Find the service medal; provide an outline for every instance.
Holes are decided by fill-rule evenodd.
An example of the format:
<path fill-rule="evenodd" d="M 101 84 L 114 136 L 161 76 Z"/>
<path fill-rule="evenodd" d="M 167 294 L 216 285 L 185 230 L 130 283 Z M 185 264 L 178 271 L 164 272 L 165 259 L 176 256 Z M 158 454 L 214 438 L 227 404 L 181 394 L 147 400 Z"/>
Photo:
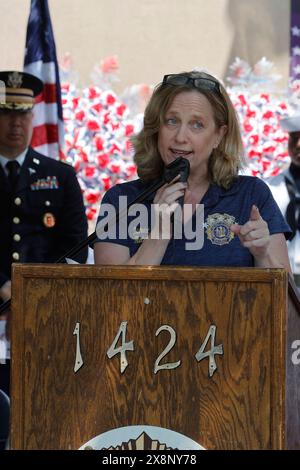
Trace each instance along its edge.
<path fill-rule="evenodd" d="M 56 222 L 55 219 L 54 215 L 51 213 L 45 213 L 43 217 L 43 222 L 45 226 L 45 227 L 50 228 L 54 227 Z"/>

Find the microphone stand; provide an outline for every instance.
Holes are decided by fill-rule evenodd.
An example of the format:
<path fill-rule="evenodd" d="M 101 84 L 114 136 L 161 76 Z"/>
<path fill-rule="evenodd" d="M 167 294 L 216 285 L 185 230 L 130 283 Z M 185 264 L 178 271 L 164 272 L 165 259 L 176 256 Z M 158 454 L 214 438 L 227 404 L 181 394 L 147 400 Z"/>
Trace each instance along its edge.
<path fill-rule="evenodd" d="M 170 183 L 179 173 L 181 176 L 179 181 L 186 181 L 189 173 L 189 160 L 179 157 L 170 164 L 166 166 L 163 176 L 159 181 L 156 181 L 133 201 L 127 205 L 126 213 L 130 207 L 136 204 L 144 202 L 148 196 L 155 192 L 166 183 Z M 91 235 L 71 249 L 58 259 L 54 264 L 66 264 L 66 258 L 71 258 L 82 250 L 82 249 L 96 241 L 98 237 L 95 230 Z M 11 299 L 2 304 L 0 307 L 0 314 L 9 309 L 11 304 Z M 120 218 L 126 211 L 122 211 L 117 214 L 115 220 L 115 224 L 117 224 Z M 106 229 L 109 223 L 108 222 L 102 230 Z"/>

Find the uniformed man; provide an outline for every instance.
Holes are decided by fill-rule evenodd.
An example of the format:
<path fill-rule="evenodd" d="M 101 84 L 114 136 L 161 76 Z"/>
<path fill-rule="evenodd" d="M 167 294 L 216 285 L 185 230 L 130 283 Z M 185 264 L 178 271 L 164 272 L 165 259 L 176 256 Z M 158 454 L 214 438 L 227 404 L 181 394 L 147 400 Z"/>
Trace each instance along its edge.
<path fill-rule="evenodd" d="M 296 284 L 300 289 L 300 111 L 281 120 L 281 127 L 289 133 L 288 147 L 289 155 L 291 159 L 291 163 L 288 169 L 273 177 L 266 180 L 281 211 L 292 229 L 292 235 L 288 242 L 288 249 L 291 267 L 294 274 Z"/>
<path fill-rule="evenodd" d="M 0 220 L 0 297 L 4 301 L 11 297 L 11 262 L 53 263 L 70 249 L 87 237 L 87 223 L 81 190 L 74 170 L 71 166 L 47 157 L 33 150 L 29 145 L 33 130 L 33 114 L 34 98 L 42 92 L 43 83 L 33 75 L 21 72 L 0 72 Z M 82 263 L 87 259 L 87 248 L 79 253 L 75 260 Z"/>

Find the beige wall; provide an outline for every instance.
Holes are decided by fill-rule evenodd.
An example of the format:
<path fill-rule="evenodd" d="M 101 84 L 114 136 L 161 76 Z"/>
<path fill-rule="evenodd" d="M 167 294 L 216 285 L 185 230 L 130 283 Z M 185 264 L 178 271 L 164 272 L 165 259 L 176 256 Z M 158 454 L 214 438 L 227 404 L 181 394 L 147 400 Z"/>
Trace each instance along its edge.
<path fill-rule="evenodd" d="M 49 4 L 56 41 L 58 56 L 62 57 L 65 52 L 70 52 L 82 83 L 87 84 L 91 83 L 90 74 L 95 64 L 108 55 L 117 55 L 120 63 L 120 89 L 135 83 L 157 84 L 163 74 L 190 69 L 197 66 L 207 68 L 221 78 L 225 78 L 230 63 L 238 56 L 248 61 L 252 65 L 263 56 L 274 62 L 279 73 L 283 75 L 283 85 L 285 85 L 288 75 L 290 0 L 49 0 Z M 0 0 L 0 69 L 21 68 L 23 63 L 26 29 L 30 0 Z"/>

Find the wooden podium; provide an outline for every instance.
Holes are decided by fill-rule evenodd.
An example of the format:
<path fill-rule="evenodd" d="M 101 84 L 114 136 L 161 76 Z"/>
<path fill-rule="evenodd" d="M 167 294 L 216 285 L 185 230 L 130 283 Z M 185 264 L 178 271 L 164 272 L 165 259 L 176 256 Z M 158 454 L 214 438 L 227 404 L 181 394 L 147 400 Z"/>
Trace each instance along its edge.
<path fill-rule="evenodd" d="M 186 435 L 208 449 L 300 449 L 300 331 L 299 298 L 288 281 L 288 274 L 282 269 L 223 268 L 213 269 L 185 267 L 104 267 L 77 265 L 24 265 L 13 266 L 12 341 L 12 375 L 11 448 L 16 449 L 77 449 L 95 436 L 115 428 L 132 425 L 151 425 L 170 429 Z"/>

